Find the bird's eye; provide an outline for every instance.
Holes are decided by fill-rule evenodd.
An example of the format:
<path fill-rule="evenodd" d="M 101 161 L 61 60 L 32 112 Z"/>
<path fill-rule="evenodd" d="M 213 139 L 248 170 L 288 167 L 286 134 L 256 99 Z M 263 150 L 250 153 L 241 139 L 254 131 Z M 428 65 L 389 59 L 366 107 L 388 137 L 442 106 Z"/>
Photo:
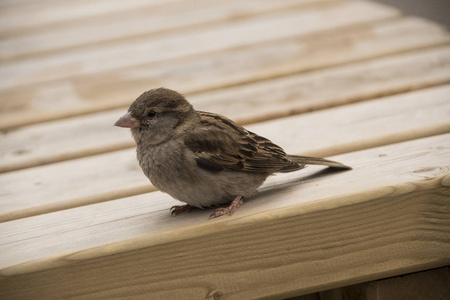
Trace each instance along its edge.
<path fill-rule="evenodd" d="M 151 118 L 155 117 L 156 113 L 154 110 L 150 110 L 149 112 L 148 110 L 147 116 Z"/>

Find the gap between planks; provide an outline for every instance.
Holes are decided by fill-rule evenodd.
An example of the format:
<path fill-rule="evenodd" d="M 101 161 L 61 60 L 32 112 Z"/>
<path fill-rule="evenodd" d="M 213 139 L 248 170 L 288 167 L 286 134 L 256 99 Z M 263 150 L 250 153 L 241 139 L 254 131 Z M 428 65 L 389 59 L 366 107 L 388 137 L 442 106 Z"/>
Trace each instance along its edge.
<path fill-rule="evenodd" d="M 1 8 L 0 20 L 2 20 L 0 25 L 2 35 L 14 34 L 37 28 L 45 28 L 49 26 L 57 26 L 69 22 L 77 22 L 103 15 L 116 14 L 124 11 L 154 6 L 163 3 L 173 3 L 173 0 L 160 0 L 156 1 L 138 0 L 133 0 L 125 2 L 112 2 L 107 0 L 95 1 L 77 1 L 64 3 L 59 1 L 48 0 L 45 8 L 43 7 L 44 1 L 40 0 L 36 1 L 21 1 L 15 0 L 7 5 L 3 5 L 6 1 L 0 2 Z M 90 3 L 92 6 L 85 6 L 85 3 Z"/>
<path fill-rule="evenodd" d="M 417 54 L 429 51 L 431 57 L 436 49 L 417 50 L 426 47 L 437 46 L 449 41 L 449 34 L 434 24 L 415 18 L 403 18 L 387 22 L 365 24 L 348 31 L 334 32 L 333 37 L 329 34 L 281 40 L 275 51 L 272 42 L 208 55 L 185 61 L 178 61 L 157 65 L 147 65 L 32 86 L 25 89 L 19 88 L 0 92 L 3 107 L 0 120 L 0 129 L 12 128 L 24 125 L 125 106 L 131 102 L 130 95 L 137 95 L 152 87 L 164 86 L 174 88 L 188 95 L 240 85 L 251 85 L 260 81 L 285 76 L 302 76 L 302 74 L 294 74 L 309 71 L 302 77 L 309 78 L 331 67 L 346 70 L 345 64 L 352 63 L 367 68 L 372 65 L 366 60 L 377 62 L 391 59 L 385 56 L 395 54 L 392 59 L 394 64 L 396 59 L 401 63 L 401 52 L 415 50 Z M 414 53 L 402 54 L 408 57 L 414 57 Z M 256 120 L 251 118 L 244 123 Z M 307 84 L 317 84 L 313 81 Z"/>
<path fill-rule="evenodd" d="M 87 1 L 88 5 L 80 1 L 61 4 L 57 1 L 43 9 L 41 0 L 38 7 L 29 4 L 22 6 L 3 7 L 0 16 L 0 36 L 10 37 L 14 35 L 25 35 L 31 33 L 36 33 L 58 31 L 61 27 L 64 31 L 73 26 L 80 26 L 89 25 L 96 34 L 97 28 L 103 24 L 120 22 L 122 26 L 118 33 L 122 33 L 121 29 L 127 30 L 131 36 L 143 30 L 150 32 L 154 31 L 150 24 L 142 23 L 142 13 L 151 18 L 159 17 L 161 22 L 166 24 L 151 24 L 155 27 L 181 29 L 191 23 L 183 23 L 183 15 L 180 11 L 190 12 L 194 10 L 201 10 L 204 14 L 197 14 L 198 21 L 187 19 L 194 23 L 202 23 L 203 19 L 210 20 L 211 16 L 203 16 L 208 13 L 218 20 L 229 18 L 249 16 L 259 13 L 269 12 L 277 9 L 288 8 L 301 5 L 307 6 L 311 4 L 337 2 L 343 0 L 290 0 L 279 3 L 272 1 L 239 1 L 235 0 L 223 1 L 215 1 L 212 6 L 221 6 L 222 12 L 211 11 L 211 1 L 202 0 L 180 1 L 155 1 L 151 2 L 139 0 L 120 3 L 110 3 L 110 1 Z M 133 20 L 129 16 L 134 16 L 142 27 L 151 27 L 140 29 L 133 26 Z M 234 14 L 229 9 L 234 8 Z M 101 39 L 106 37 L 97 37 Z"/>
<path fill-rule="evenodd" d="M 136 197 L 50 214 L 0 224 L 0 230 L 9 234 L 0 237 L 2 275 L 0 295 L 13 299 L 32 295 L 46 297 L 57 295 L 77 299 L 83 297 L 109 298 L 118 292 L 150 298 L 175 298 L 183 293 L 194 299 L 202 298 L 208 291 L 219 291 L 229 299 L 245 299 L 297 293 L 307 293 L 445 265 L 449 263 L 450 238 L 447 200 L 450 195 L 450 162 L 448 158 L 450 135 L 448 134 L 338 156 L 332 159 L 348 162 L 355 167 L 353 171 L 332 173 L 320 172 L 312 168 L 303 171 L 301 177 L 286 176 L 283 188 L 275 186 L 248 202 L 233 216 L 211 221 L 207 220 L 208 211 L 198 211 L 172 218 L 167 211 L 156 210 Z M 161 199 L 170 201 L 167 195 L 152 193 L 147 201 Z M 235 282 L 236 276 L 245 282 L 245 287 Z M 292 183 L 301 179 L 302 185 Z"/>
<path fill-rule="evenodd" d="M 212 2 L 206 0 L 198 1 L 179 2 L 174 5 L 155 6 L 113 14 L 98 16 L 91 18 L 58 24 L 44 29 L 36 28 L 8 36 L 0 40 L 0 59 L 4 62 L 54 54 L 65 51 L 75 51 L 79 49 L 101 45 L 105 47 L 119 43 L 127 43 L 131 40 L 156 38 L 175 32 L 180 33 L 203 27 L 214 26 L 218 24 L 233 22 L 237 20 L 256 18 L 265 15 L 292 9 L 300 9 L 304 10 L 321 7 L 336 5 L 343 1 L 333 0 L 295 0 L 281 1 L 261 0 L 231 1 L 221 0 Z M 47 43 L 40 43 L 36 41 L 47 41 Z"/>
<path fill-rule="evenodd" d="M 5 79 L 0 82 L 0 89 L 15 87 L 90 74 L 149 63 L 161 62 L 176 58 L 205 54 L 211 52 L 241 46 L 246 46 L 275 39 L 285 38 L 324 30 L 347 25 L 367 22 L 368 18 L 374 20 L 397 16 L 399 11 L 372 2 L 360 1 L 350 1 L 328 8 L 321 8 L 314 12 L 298 10 L 285 11 L 280 13 L 250 20 L 238 20 L 232 23 L 213 26 L 191 31 L 188 35 L 186 32 L 169 34 L 162 37 L 150 39 L 138 39 L 131 42 L 114 44 L 107 47 L 97 46 L 85 49 L 26 59 L 0 65 L 0 76 Z"/>
<path fill-rule="evenodd" d="M 196 109 L 224 114 L 242 124 L 249 124 L 251 120 L 262 121 L 313 110 L 322 109 L 377 97 L 378 95 L 389 94 L 415 89 L 450 81 L 450 45 L 436 49 L 430 49 L 408 54 L 384 58 L 313 72 L 280 78 L 275 80 L 193 95 L 188 98 Z M 0 152 L 0 173 L 96 154 L 132 147 L 134 143 L 125 129 L 121 131 L 111 125 L 127 110 L 123 109 L 89 115 L 20 128 L 15 130 L 4 132 L 0 135 L 0 140 L 4 146 Z M 27 146 L 23 141 L 32 141 Z M 385 69 L 391 70 L 388 74 Z"/>
<path fill-rule="evenodd" d="M 248 126 L 248 129 L 268 138 L 280 145 L 290 154 L 329 155 L 413 139 L 449 132 L 450 124 L 448 113 L 450 86 L 440 87 L 326 110 Z M 0 220 L 3 221 L 55 211 L 61 209 L 101 202 L 148 191 L 151 187 L 146 177 L 142 174 L 135 157 L 135 149 L 129 149 L 23 170 L 1 174 L 2 195 L 0 195 L 1 211 Z M 117 128 L 125 139 L 129 139 L 129 131 Z M 19 187 L 28 186 L 26 190 Z M 389 113 L 385 110 L 389 107 Z"/>

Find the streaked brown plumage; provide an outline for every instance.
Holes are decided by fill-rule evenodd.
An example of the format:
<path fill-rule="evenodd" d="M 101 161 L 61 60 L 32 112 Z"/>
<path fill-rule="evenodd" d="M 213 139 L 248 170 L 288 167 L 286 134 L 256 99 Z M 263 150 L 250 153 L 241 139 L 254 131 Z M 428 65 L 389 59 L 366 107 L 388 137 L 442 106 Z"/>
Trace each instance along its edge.
<path fill-rule="evenodd" d="M 257 193 L 257 189 L 269 175 L 280 172 L 290 172 L 302 169 L 307 164 L 326 165 L 334 168 L 349 169 L 346 165 L 320 158 L 292 155 L 287 155 L 284 150 L 267 139 L 247 130 L 225 117 L 214 113 L 195 111 L 188 101 L 179 93 L 165 88 L 159 88 L 145 92 L 133 102 L 127 113 L 116 122 L 116 126 L 131 128 L 132 134 L 137 144 L 137 158 L 144 173 L 156 188 L 189 205 L 173 207 L 171 213 L 175 215 L 193 208 L 215 207 L 230 203 L 229 207 L 216 209 L 212 217 L 217 217 L 227 213 L 232 214 L 242 203 L 242 198 L 253 196 Z"/>

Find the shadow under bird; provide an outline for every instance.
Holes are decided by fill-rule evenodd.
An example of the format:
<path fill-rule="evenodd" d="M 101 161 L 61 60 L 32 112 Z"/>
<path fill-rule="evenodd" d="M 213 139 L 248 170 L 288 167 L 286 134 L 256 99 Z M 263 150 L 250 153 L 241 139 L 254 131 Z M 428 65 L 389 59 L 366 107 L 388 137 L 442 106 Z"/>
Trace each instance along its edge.
<path fill-rule="evenodd" d="M 171 207 L 172 216 L 197 208 L 218 207 L 210 218 L 214 218 L 227 214 L 232 215 L 243 203 L 243 199 L 257 194 L 257 189 L 269 175 L 300 170 L 307 164 L 322 165 L 340 169 L 351 169 L 343 164 L 321 158 L 285 154 L 284 150 L 267 139 L 247 130 L 225 117 L 217 114 L 195 110 L 182 94 L 164 87 L 146 91 L 132 103 L 127 113 L 116 122 L 115 126 L 130 128 L 137 145 L 137 158 L 144 173 L 156 188 L 187 204 Z"/>

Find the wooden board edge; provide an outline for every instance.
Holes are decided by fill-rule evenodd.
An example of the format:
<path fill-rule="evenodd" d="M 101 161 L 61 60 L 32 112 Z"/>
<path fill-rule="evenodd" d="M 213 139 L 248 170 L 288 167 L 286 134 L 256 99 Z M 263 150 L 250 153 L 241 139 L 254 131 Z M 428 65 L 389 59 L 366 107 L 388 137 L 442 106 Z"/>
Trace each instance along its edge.
<path fill-rule="evenodd" d="M 435 178 L 404 183 L 396 186 L 387 186 L 367 191 L 333 197 L 305 204 L 302 204 L 230 219 L 219 219 L 187 228 L 162 231 L 157 234 L 131 240 L 127 240 L 75 253 L 64 253 L 57 257 L 34 261 L 1 270 L 0 282 L 6 278 L 15 278 L 22 275 L 27 276 L 44 272 L 60 272 L 61 268 L 75 268 L 91 265 L 96 265 L 97 260 L 110 262 L 105 267 L 113 267 L 115 262 L 122 258 L 126 263 L 127 257 L 132 257 L 134 252 L 138 253 L 146 252 L 150 257 L 155 248 L 170 246 L 176 253 L 176 244 L 183 244 L 195 246 L 195 240 L 207 240 L 212 237 L 227 236 L 231 237 L 237 232 L 252 236 L 252 230 L 256 234 L 264 227 L 266 231 L 270 231 L 270 227 L 280 226 L 285 228 L 275 231 L 282 231 L 297 226 L 301 228 L 307 220 L 323 219 L 328 222 L 334 222 L 338 228 L 343 219 L 334 217 L 337 210 L 344 210 L 350 215 L 355 214 L 359 208 L 368 211 L 373 210 L 377 203 L 388 202 L 382 209 L 388 209 L 392 212 L 392 206 L 405 205 L 404 208 L 413 209 L 413 213 L 417 215 L 417 219 L 412 220 L 411 227 L 407 229 L 413 231 L 402 237 L 411 242 L 417 242 L 434 243 L 434 247 L 441 243 L 446 243 L 446 249 L 450 250 L 450 236 L 448 232 L 440 232 L 440 239 L 427 238 L 422 235 L 430 226 L 441 225 L 450 221 L 445 218 L 437 219 L 431 222 L 427 213 L 430 209 L 427 205 L 434 205 L 440 208 L 438 214 L 445 215 L 450 208 L 447 203 L 450 192 L 450 173 L 448 172 Z M 450 256 L 446 255 L 430 257 L 431 266 L 443 266 L 442 262 L 450 263 Z M 400 216 L 405 212 L 401 210 L 395 210 Z M 437 251 L 442 254 L 449 253 L 444 251 Z M 412 272 L 414 268 L 405 267 Z M 163 255 L 174 255 L 168 252 Z M 364 282 L 370 279 L 364 277 Z M 366 218 L 358 221 L 365 222 Z M 384 276 L 389 273 L 381 272 Z M 291 221 L 293 224 L 286 227 Z"/>

